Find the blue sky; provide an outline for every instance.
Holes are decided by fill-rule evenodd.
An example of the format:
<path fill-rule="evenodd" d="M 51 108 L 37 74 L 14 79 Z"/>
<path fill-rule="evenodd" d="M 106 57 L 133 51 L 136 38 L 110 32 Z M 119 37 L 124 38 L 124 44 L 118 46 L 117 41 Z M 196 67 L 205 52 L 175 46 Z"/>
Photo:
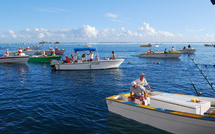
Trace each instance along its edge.
<path fill-rule="evenodd" d="M 59 40 L 63 42 L 78 41 L 90 42 L 105 41 L 110 41 L 149 42 L 211 42 L 215 41 L 215 7 L 211 4 L 210 0 L 19 0 L 15 1 L 9 0 L 1 0 L 0 9 L 1 24 L 0 27 L 0 42 L 38 42 L 42 40 L 51 41 Z"/>

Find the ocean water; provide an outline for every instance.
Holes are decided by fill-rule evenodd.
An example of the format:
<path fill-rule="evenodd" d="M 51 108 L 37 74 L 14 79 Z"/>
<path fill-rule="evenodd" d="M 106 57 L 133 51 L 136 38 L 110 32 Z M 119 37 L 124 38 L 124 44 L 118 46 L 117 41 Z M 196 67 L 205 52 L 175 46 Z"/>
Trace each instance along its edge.
<path fill-rule="evenodd" d="M 198 91 L 204 96 L 215 97 L 215 93 L 208 84 L 194 64 L 187 55 L 183 55 L 178 59 L 139 58 L 138 55 L 149 50 L 138 46 L 141 44 L 98 44 L 94 47 L 98 49 L 98 54 L 94 53 L 94 56 L 98 55 L 100 59 L 111 56 L 111 51 L 115 51 L 117 58 L 121 58 L 126 59 L 118 69 L 83 71 L 53 71 L 49 64 L 36 64 L 32 63 L 22 64 L 0 64 L 0 133 L 64 133 L 142 133 L 146 134 L 161 133 L 168 133 L 164 131 L 151 126 L 139 123 L 108 111 L 105 98 L 110 96 L 129 91 L 130 83 L 138 78 L 141 73 L 145 73 L 148 82 L 152 90 L 175 93 L 195 95 L 195 91 L 184 70 L 186 70 Z M 190 45 L 198 50 L 191 56 L 203 71 L 211 83 L 215 83 L 215 54 L 215 47 L 206 47 L 200 43 L 195 43 Z M 78 47 L 82 47 L 80 43 L 65 43 L 57 47 L 66 49 L 64 56 L 74 53 L 73 48 Z M 7 48 L 11 51 L 17 51 L 20 46 L 26 47 L 28 45 L 20 44 L 0 44 L 0 54 L 3 54 Z M 169 49 L 174 45 L 176 49 L 181 49 L 189 44 L 162 44 L 160 47 L 150 47 L 153 51 Z M 47 49 L 56 45 L 46 45 L 42 49 Z M 33 46 L 31 43 L 29 46 Z"/>

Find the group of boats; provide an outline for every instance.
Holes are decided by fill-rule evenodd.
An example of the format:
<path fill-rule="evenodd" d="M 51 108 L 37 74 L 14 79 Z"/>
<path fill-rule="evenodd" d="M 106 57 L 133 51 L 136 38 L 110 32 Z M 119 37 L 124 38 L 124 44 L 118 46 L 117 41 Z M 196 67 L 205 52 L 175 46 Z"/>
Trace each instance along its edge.
<path fill-rule="evenodd" d="M 46 50 L 38 51 L 30 50 L 28 46 L 26 49 L 24 49 L 20 48 L 18 51 L 14 51 L 8 52 L 8 49 L 6 52 L 0 59 L 0 63 L 15 63 L 17 64 L 29 62 L 35 62 L 50 63 L 52 59 L 53 60 L 60 60 L 61 58 L 61 54 L 62 56 L 65 51 L 66 50 L 62 49 L 54 48 L 56 49 L 50 48 L 50 50 Z"/>
<path fill-rule="evenodd" d="M 8 56 L 5 56 L 1 57 L 0 62 L 1 63 L 26 63 L 27 61 L 30 62 L 42 62 L 51 63 L 51 67 L 55 70 L 89 70 L 106 69 L 117 68 L 123 63 L 124 59 L 115 59 L 105 58 L 101 60 L 88 60 L 85 58 L 80 58 L 76 60 L 78 61 L 71 60 L 71 62 L 66 62 L 58 61 L 61 59 L 61 55 L 67 50 L 55 48 L 55 50 L 53 49 L 43 51 L 39 51 L 27 50 L 26 49 L 22 51 L 22 54 L 20 54 L 18 50 L 18 52 L 10 52 Z M 96 50 L 95 48 L 87 47 L 84 46 L 83 48 L 74 48 L 75 53 L 76 52 L 84 51 L 91 51 L 95 52 Z M 43 55 L 44 52 L 47 55 Z M 54 54 L 53 52 L 54 50 Z"/>
<path fill-rule="evenodd" d="M 143 105 L 139 99 L 135 99 L 133 102 L 129 101 L 130 92 L 123 93 L 106 98 L 106 101 L 109 111 L 123 116 L 137 121 L 142 123 L 147 124 L 166 131 L 173 133 L 181 133 L 185 134 L 196 133 L 215 133 L 215 98 L 205 97 L 198 97 L 189 95 L 179 94 L 166 93 L 155 91 L 151 92 L 147 91 L 148 102 L 147 105 Z M 37 51 L 32 55 L 29 53 L 33 51 L 23 51 L 24 55 L 19 54 L 11 52 L 10 56 L 4 56 L 0 58 L 0 63 L 26 63 L 27 61 L 32 62 L 50 62 L 52 68 L 56 70 L 90 70 L 103 69 L 118 68 L 124 61 L 124 59 L 107 58 L 100 60 L 87 60 L 86 58 L 82 58 L 69 62 L 59 62 L 61 55 L 66 51 L 62 49 L 55 49 L 55 54 L 52 53 L 52 50 L 45 50 L 46 56 L 42 55 L 42 51 Z M 141 57 L 171 58 L 176 58 L 180 57 L 183 53 L 192 54 L 196 51 L 193 47 L 183 48 L 184 49 L 165 52 L 154 52 L 150 51 L 139 55 Z M 95 48 L 87 47 L 81 48 L 74 48 L 74 52 L 83 52 L 87 51 L 94 52 L 97 50 Z"/>

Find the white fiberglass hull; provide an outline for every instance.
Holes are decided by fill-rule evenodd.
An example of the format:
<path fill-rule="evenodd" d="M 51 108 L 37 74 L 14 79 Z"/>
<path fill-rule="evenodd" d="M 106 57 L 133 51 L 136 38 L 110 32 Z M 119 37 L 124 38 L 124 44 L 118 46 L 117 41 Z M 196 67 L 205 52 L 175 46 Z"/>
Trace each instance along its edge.
<path fill-rule="evenodd" d="M 29 57 L 30 56 L 10 56 L 6 57 L 1 57 L 0 59 L 0 63 L 26 63 L 28 61 Z"/>
<path fill-rule="evenodd" d="M 195 49 L 182 49 L 180 50 L 176 50 L 182 53 L 191 54 L 192 54 L 197 50 Z"/>
<path fill-rule="evenodd" d="M 125 102 L 115 101 L 110 99 L 106 99 L 107 106 L 109 111 L 139 122 L 145 124 L 151 125 L 152 126 L 172 133 L 185 134 L 191 134 L 193 133 L 198 134 L 196 133 L 203 134 L 201 133 L 214 134 L 215 132 L 215 120 L 208 120 L 204 118 L 187 117 L 176 113 L 174 113 L 170 110 L 164 110 L 160 108 L 149 108 L 149 106 L 139 105 L 135 105 L 135 103 Z"/>
<path fill-rule="evenodd" d="M 167 54 L 163 53 L 143 53 L 145 54 L 140 54 L 140 57 L 153 58 L 178 58 L 183 54 L 181 53 L 165 53 Z"/>
<path fill-rule="evenodd" d="M 51 62 L 51 66 L 52 65 L 54 69 L 59 70 L 88 70 L 105 69 L 118 68 L 122 63 L 125 60 L 123 59 L 117 59 L 113 60 L 103 60 L 87 62 L 77 63 L 60 63 L 54 64 L 56 63 Z"/>
<path fill-rule="evenodd" d="M 26 54 L 24 55 L 28 55 L 31 56 L 35 54 L 35 51 L 24 51 L 22 52 Z M 10 52 L 9 56 L 10 55 L 11 55 L 15 56 L 19 54 L 16 52 Z"/>

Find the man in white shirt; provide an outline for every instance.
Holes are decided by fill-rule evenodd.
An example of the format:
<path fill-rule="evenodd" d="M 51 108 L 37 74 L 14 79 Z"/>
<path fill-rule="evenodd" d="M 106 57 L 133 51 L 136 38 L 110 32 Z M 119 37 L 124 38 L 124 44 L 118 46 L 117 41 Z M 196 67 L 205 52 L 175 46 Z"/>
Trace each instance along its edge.
<path fill-rule="evenodd" d="M 76 50 L 74 56 L 74 61 L 77 62 L 78 60 L 78 54 Z"/>
<path fill-rule="evenodd" d="M 90 61 L 93 61 L 93 52 L 91 50 L 89 54 L 88 54 L 90 57 Z"/>
<path fill-rule="evenodd" d="M 140 76 L 140 78 L 134 81 L 136 82 L 138 86 L 144 86 L 142 87 L 147 86 L 150 91 L 153 92 L 150 87 L 145 78 L 145 74 L 143 72 Z"/>
<path fill-rule="evenodd" d="M 134 80 L 131 84 L 132 86 L 130 88 L 130 97 L 128 97 L 128 101 L 133 102 L 136 100 L 134 99 L 140 99 L 141 102 L 142 100 L 142 104 L 145 105 L 145 102 L 147 99 L 145 88 L 142 86 L 138 86 L 136 82 Z"/>

